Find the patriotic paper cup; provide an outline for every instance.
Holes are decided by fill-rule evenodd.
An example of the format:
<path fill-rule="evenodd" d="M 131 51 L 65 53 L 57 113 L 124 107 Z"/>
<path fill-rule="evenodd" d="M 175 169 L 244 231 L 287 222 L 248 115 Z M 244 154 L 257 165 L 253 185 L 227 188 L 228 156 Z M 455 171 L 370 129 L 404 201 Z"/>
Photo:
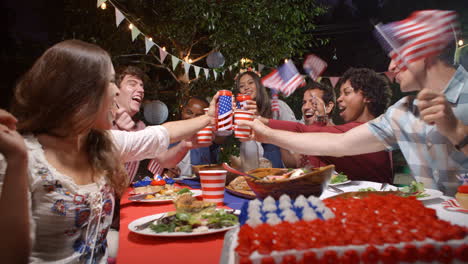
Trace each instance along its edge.
<path fill-rule="evenodd" d="M 233 125 L 232 96 L 232 92 L 227 90 L 220 90 L 217 105 L 217 112 L 216 125 L 217 135 L 224 136 L 232 135 Z"/>
<path fill-rule="evenodd" d="M 224 194 L 227 170 L 201 170 L 199 172 L 202 191 L 202 196 L 204 201 L 217 203 L 219 205 L 223 205 L 224 198 Z"/>
<path fill-rule="evenodd" d="M 198 132 L 197 133 L 197 143 L 200 144 L 211 144 L 212 140 L 213 132 L 213 126 L 207 126 Z"/>
<path fill-rule="evenodd" d="M 235 125 L 234 130 L 234 134 L 236 138 L 249 138 L 251 131 L 250 127 L 246 126 L 240 126 L 236 123 L 240 120 L 253 121 L 254 117 L 253 113 L 249 111 L 237 110 L 236 109 L 234 116 L 234 123 Z"/>

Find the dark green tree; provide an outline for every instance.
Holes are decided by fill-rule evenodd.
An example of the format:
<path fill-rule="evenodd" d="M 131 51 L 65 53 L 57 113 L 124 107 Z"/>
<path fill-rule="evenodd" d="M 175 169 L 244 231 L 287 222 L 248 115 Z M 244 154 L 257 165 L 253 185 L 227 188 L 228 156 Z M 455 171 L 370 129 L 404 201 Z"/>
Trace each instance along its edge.
<path fill-rule="evenodd" d="M 224 81 L 221 77 L 215 82 L 212 77 L 206 82 L 202 73 L 197 80 L 193 72 L 187 77 L 180 65 L 173 72 L 169 57 L 161 64 L 158 50 L 154 48 L 146 55 L 142 35 L 132 43 L 127 21 L 115 29 L 114 6 L 118 8 L 140 31 L 160 46 L 166 47 L 168 52 L 182 60 L 191 60 L 192 64 L 207 68 L 204 59 L 212 52 L 220 51 L 225 58 L 224 68 L 218 68 L 219 72 L 226 70 L 228 66 L 237 62 L 242 58 L 248 58 L 256 62 L 272 67 L 280 63 L 283 59 L 301 55 L 311 47 L 321 45 L 322 41 L 311 34 L 304 34 L 314 28 L 316 18 L 326 12 L 326 7 L 318 4 L 313 0 L 275 0 L 271 1 L 261 0 L 257 1 L 243 0 L 237 1 L 153 0 L 107 0 L 107 10 L 97 9 L 95 1 L 68 1 L 66 20 L 68 32 L 64 34 L 64 38 L 74 37 L 97 43 L 110 51 L 117 65 L 121 63 L 137 62 L 150 72 L 155 73 L 151 77 L 158 88 L 149 89 L 149 97 L 169 93 L 176 93 L 179 106 L 189 95 L 198 94 L 207 95 L 218 89 L 232 87 L 232 79 L 236 74 L 226 74 Z"/>

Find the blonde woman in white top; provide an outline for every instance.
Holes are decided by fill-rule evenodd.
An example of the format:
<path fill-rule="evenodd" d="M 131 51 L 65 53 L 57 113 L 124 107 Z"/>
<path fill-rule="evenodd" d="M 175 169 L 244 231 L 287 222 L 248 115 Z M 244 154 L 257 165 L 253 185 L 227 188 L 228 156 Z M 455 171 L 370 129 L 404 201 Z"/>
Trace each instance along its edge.
<path fill-rule="evenodd" d="M 206 115 L 191 120 L 166 123 L 161 126 L 151 126 L 137 132 L 111 131 L 115 110 L 115 97 L 118 91 L 113 80 L 114 70 L 108 53 L 96 45 L 76 40 L 68 40 L 54 45 L 45 52 L 19 82 L 16 88 L 12 113 L 18 120 L 17 129 L 24 137 L 28 155 L 28 186 L 30 233 L 32 248 L 29 263 L 106 263 L 107 259 L 106 235 L 110 225 L 114 206 L 114 197 L 121 194 L 128 185 L 128 180 L 122 164 L 129 161 L 152 158 L 167 148 L 170 142 L 175 142 L 192 135 L 212 121 L 215 111 L 214 106 L 215 96 Z M 0 183 L 4 183 L 5 171 L 9 161 L 0 157 Z"/>

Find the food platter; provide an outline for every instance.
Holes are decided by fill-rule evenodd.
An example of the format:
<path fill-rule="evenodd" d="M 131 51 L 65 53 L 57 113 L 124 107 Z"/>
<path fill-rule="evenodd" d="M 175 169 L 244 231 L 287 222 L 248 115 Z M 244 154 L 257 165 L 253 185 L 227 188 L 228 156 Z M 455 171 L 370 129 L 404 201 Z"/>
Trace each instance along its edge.
<path fill-rule="evenodd" d="M 255 199 L 256 197 L 255 193 L 252 191 L 240 190 L 236 190 L 230 186 L 226 186 L 226 191 L 231 194 L 236 196 L 248 199 Z"/>
<path fill-rule="evenodd" d="M 227 227 L 216 229 L 209 229 L 204 231 L 196 232 L 165 232 L 157 233 L 149 228 L 149 227 L 144 229 L 138 230 L 137 226 L 141 225 L 148 222 L 148 221 L 155 220 L 165 217 L 170 212 L 164 212 L 166 213 L 161 213 L 147 216 L 139 218 L 133 221 L 128 225 L 128 229 L 132 232 L 142 235 L 148 236 L 161 237 L 186 237 L 206 235 L 223 232 L 237 227 L 239 226 L 239 224 Z"/>
<path fill-rule="evenodd" d="M 337 183 L 331 184 L 333 183 L 329 183 L 328 186 L 335 186 L 344 185 L 352 182 L 350 181 L 352 180 L 348 180 L 346 181 Z"/>
<path fill-rule="evenodd" d="M 158 197 L 147 199 L 139 195 L 137 196 L 130 196 L 128 199 L 133 202 L 150 203 L 165 203 L 172 202 L 176 196 L 177 195 L 176 193 L 173 195 L 166 195 Z M 202 191 L 200 190 L 190 190 L 190 191 L 194 197 L 200 196 L 202 195 Z"/>

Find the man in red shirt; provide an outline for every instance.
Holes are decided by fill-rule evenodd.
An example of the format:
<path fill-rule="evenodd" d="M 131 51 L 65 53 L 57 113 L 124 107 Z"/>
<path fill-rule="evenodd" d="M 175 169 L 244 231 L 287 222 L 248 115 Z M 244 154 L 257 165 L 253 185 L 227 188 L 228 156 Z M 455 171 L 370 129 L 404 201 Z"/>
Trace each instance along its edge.
<path fill-rule="evenodd" d="M 333 125 L 320 117 L 327 116 L 327 110 L 328 102 L 321 98 L 314 98 L 315 106 L 315 111 L 314 115 L 306 115 L 308 107 L 303 106 L 302 110 L 304 115 L 305 125 L 301 123 L 260 118 L 265 124 L 272 128 L 298 132 L 314 132 L 343 133 L 382 114 L 390 103 L 391 91 L 387 81 L 372 70 L 363 68 L 351 68 L 345 72 L 338 84 L 340 88 L 340 97 L 337 99 L 340 115 L 346 123 L 342 125 Z M 334 164 L 337 172 L 342 172 L 347 175 L 350 180 L 362 180 L 391 183 L 393 182 L 393 174 L 391 152 L 382 151 L 378 152 L 359 155 L 341 157 L 321 156 L 306 156 L 306 160 L 302 159 L 298 161 L 298 166 L 302 167 L 309 164 L 315 167 L 318 167 L 330 164 Z M 309 105 L 310 103 L 308 99 L 313 91 L 317 89 L 316 86 L 312 86 L 304 92 L 303 105 Z"/>

